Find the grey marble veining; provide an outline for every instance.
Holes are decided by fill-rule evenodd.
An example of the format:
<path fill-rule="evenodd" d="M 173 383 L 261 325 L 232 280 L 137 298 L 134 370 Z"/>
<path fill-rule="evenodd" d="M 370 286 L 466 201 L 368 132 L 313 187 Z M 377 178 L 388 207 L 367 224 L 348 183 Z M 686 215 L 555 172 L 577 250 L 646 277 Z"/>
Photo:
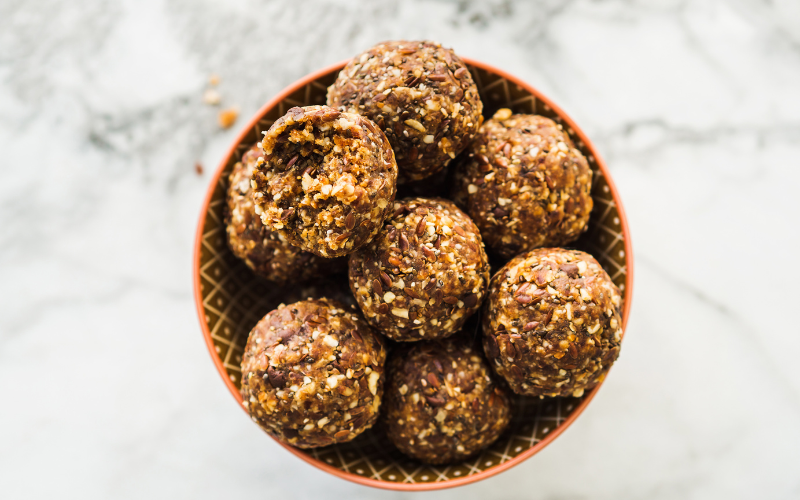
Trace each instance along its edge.
<path fill-rule="evenodd" d="M 424 495 L 439 498 L 639 499 L 644 498 L 800 498 L 800 376 L 797 369 L 800 330 L 794 318 L 800 272 L 795 262 L 800 236 L 800 3 L 792 0 L 670 1 L 314 1 L 292 2 L 153 0 L 102 2 L 0 1 L 0 445 L 0 496 L 4 498 L 278 498 L 406 498 L 412 495 L 376 491 L 345 482 L 309 467 L 277 446 L 242 415 L 216 374 L 200 337 L 191 291 L 191 253 L 198 210 L 211 174 L 241 125 L 261 104 L 297 78 L 389 38 L 431 38 L 522 77 L 554 99 L 581 125 L 602 151 L 624 199 L 633 234 L 636 260 L 634 305 L 621 358 L 598 396 L 573 427 L 539 455 L 500 476 L 463 488 Z M 230 131 L 218 129 L 215 109 L 201 102 L 210 74 L 220 75 L 223 106 L 239 106 L 240 120 Z"/>

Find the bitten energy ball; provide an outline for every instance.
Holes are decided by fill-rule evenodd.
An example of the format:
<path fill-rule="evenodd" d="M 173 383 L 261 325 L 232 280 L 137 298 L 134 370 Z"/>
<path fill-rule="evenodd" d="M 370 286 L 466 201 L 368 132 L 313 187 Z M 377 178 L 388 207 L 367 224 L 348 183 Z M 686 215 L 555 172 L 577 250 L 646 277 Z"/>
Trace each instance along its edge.
<path fill-rule="evenodd" d="M 492 443 L 498 438 L 510 421 L 510 405 L 508 395 L 491 379 L 489 366 L 462 334 L 448 339 L 404 346 L 392 354 L 388 363 L 389 374 L 383 411 L 388 437 L 400 451 L 421 461 L 432 464 L 443 464 L 464 459 Z"/>
<path fill-rule="evenodd" d="M 272 125 L 261 143 L 266 155 L 257 163 L 253 178 L 255 205 L 263 223 L 300 248 L 328 258 L 342 256 L 365 244 L 378 232 L 395 196 L 397 169 L 392 150 L 384 134 L 369 119 L 350 113 L 343 113 L 325 106 L 294 107 Z"/>
<path fill-rule="evenodd" d="M 536 247 L 564 245 L 575 240 L 585 230 L 593 204 L 590 194 L 592 173 L 584 156 L 576 149 L 568 136 L 558 124 L 548 118 L 535 115 L 512 115 L 509 109 L 501 109 L 485 123 L 458 165 L 454 166 L 455 176 L 453 199 L 468 212 L 479 227 L 487 245 L 493 252 L 506 259 Z"/>
<path fill-rule="evenodd" d="M 289 281 L 301 282 L 346 268 L 346 261 L 339 259 L 335 261 L 324 259 L 303 251 L 288 242 L 279 233 L 268 230 L 255 212 L 252 194 L 251 180 L 257 160 L 262 154 L 257 143 L 244 154 L 241 161 L 235 164 L 229 177 L 229 184 L 227 196 L 226 229 L 229 246 L 234 254 L 245 262 L 257 274 L 281 285 Z"/>
<path fill-rule="evenodd" d="M 393 215 L 387 220 L 385 227 L 373 241 L 350 257 L 349 268 L 350 287 L 367 321 L 381 333 L 396 341 L 412 341 L 445 337 L 456 332 L 479 307 L 485 295 L 489 280 L 489 265 L 478 230 L 470 219 L 450 201 L 439 199 L 412 198 L 395 202 Z"/>
<path fill-rule="evenodd" d="M 377 418 L 383 390 L 384 366 L 386 351 L 382 341 L 359 316 L 347 310 L 344 305 L 328 299 L 310 300 L 281 306 L 267 314 L 250 333 L 242 361 L 242 398 L 253 420 L 271 435 L 283 442 L 302 448 L 311 448 L 349 441 L 373 425 Z"/>
<path fill-rule="evenodd" d="M 384 131 L 393 147 L 399 169 L 400 183 L 425 178 L 441 170 L 466 147 L 482 123 L 482 106 L 476 86 L 466 65 L 452 50 L 430 41 L 388 41 L 377 45 L 352 59 L 340 73 L 336 81 L 328 90 L 328 105 L 369 117 Z"/>
<path fill-rule="evenodd" d="M 534 396 L 579 396 L 603 380 L 608 370 L 619 354 L 621 336 L 620 292 L 595 259 L 585 252 L 555 248 L 542 248 L 521 255 L 508 262 L 492 279 L 483 315 L 483 345 L 487 356 L 497 373 L 504 378 L 515 393 Z"/>

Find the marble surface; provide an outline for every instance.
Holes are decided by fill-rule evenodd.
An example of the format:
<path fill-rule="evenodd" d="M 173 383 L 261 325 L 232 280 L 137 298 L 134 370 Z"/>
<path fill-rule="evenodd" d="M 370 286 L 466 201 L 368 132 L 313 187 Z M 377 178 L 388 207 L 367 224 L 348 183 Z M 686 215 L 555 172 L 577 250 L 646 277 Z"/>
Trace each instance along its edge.
<path fill-rule="evenodd" d="M 800 204 L 800 4 L 794 0 L 670 1 L 332 1 L 285 2 L 156 0 L 62 2 L 1 0 L 0 5 L 0 453 L 0 496 L 6 498 L 406 498 L 412 496 L 360 487 L 311 468 L 274 444 L 243 415 L 215 373 L 201 338 L 191 292 L 191 255 L 196 219 L 210 175 L 244 119 L 285 86 L 308 72 L 348 57 L 384 38 L 431 38 L 523 77 L 562 105 L 593 138 L 608 163 L 624 199 L 633 234 L 636 265 L 634 305 L 621 358 L 597 398 L 575 425 L 543 452 L 507 473 L 471 486 L 422 495 L 431 498 L 654 499 L 800 498 L 800 330 L 796 322 Z M 214 109 L 200 99 L 212 72 L 219 75 L 223 105 L 237 105 L 243 114 L 232 130 L 219 130 Z"/>

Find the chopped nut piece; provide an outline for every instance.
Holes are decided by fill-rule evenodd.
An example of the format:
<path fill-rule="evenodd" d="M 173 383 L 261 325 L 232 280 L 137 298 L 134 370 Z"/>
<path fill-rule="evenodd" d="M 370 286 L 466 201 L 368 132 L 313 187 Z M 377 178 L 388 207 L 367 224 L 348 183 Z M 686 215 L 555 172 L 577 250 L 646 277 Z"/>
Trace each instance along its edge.
<path fill-rule="evenodd" d="M 424 126 L 418 121 L 413 119 L 408 119 L 404 121 L 405 124 L 421 132 L 425 132 L 426 130 Z"/>
<path fill-rule="evenodd" d="M 377 395 L 378 389 L 378 383 L 380 379 L 380 373 L 374 371 L 369 374 L 368 379 L 368 386 L 370 391 L 373 395 Z"/>
<path fill-rule="evenodd" d="M 400 317 L 406 319 L 410 318 L 409 317 L 409 313 L 408 309 L 393 308 L 391 311 L 394 316 Z"/>
<path fill-rule="evenodd" d="M 493 116 L 493 119 L 501 121 L 506 120 L 512 116 L 512 112 L 510 109 L 506 108 L 502 108 L 498 110 L 497 110 Z"/>

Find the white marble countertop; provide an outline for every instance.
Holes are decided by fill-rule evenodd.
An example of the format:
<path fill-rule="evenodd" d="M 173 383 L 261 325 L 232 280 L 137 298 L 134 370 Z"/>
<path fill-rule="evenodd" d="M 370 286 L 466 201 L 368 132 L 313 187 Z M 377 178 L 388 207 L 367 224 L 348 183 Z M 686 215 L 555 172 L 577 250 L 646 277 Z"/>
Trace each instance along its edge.
<path fill-rule="evenodd" d="M 635 298 L 622 356 L 596 400 L 570 429 L 540 454 L 502 475 L 467 487 L 428 494 L 432 498 L 651 499 L 800 498 L 800 329 L 794 319 L 800 270 L 794 263 L 800 242 L 800 4 L 794 0 L 658 1 L 333 1 L 284 2 L 159 0 L 5 2 L 0 0 L 0 452 L 0 498 L 406 498 L 412 496 L 364 488 L 319 472 L 282 450 L 243 416 L 214 370 L 199 332 L 191 290 L 191 253 L 197 215 L 211 173 L 240 126 L 262 103 L 300 76 L 390 38 L 431 38 L 523 77 L 562 105 L 595 141 L 609 165 L 623 197 L 632 228 L 636 261 Z M 219 74 L 224 105 L 239 105 L 242 115 L 232 130 L 220 131 L 215 109 L 200 100 L 211 73 Z"/>

